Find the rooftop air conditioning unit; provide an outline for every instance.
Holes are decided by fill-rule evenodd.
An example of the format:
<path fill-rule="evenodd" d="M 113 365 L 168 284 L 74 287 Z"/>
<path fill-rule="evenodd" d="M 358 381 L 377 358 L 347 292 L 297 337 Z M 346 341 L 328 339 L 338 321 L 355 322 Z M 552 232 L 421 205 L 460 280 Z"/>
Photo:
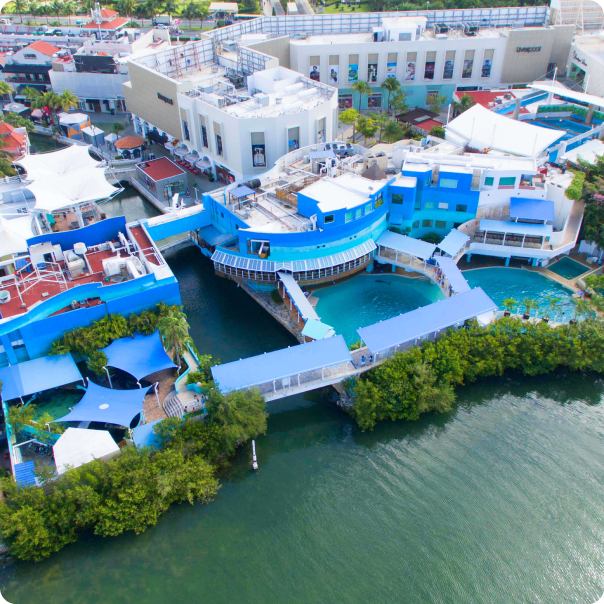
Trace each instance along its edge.
<path fill-rule="evenodd" d="M 438 40 L 447 40 L 448 38 L 447 34 L 441 33 L 437 33 L 434 37 Z"/>
<path fill-rule="evenodd" d="M 261 105 L 259 106 L 265 107 L 269 105 L 270 99 L 269 95 L 261 92 L 254 95 L 253 94 L 253 98 Z"/>

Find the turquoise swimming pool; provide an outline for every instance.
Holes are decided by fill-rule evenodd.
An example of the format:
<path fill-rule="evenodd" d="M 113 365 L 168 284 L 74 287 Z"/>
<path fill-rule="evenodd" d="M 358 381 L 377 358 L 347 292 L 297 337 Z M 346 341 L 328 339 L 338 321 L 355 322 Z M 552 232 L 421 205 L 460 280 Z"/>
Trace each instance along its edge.
<path fill-rule="evenodd" d="M 363 274 L 346 281 L 318 291 L 314 294 L 319 298 L 316 310 L 322 321 L 332 326 L 338 334 L 342 334 L 349 345 L 358 340 L 357 329 L 431 303 L 443 298 L 441 291 L 435 284 L 424 279 L 419 279 L 390 274 L 371 275 Z"/>
<path fill-rule="evenodd" d="M 584 265 L 566 256 L 556 262 L 548 266 L 547 269 L 567 279 L 574 279 L 591 269 Z"/>
<path fill-rule="evenodd" d="M 538 313 L 541 318 L 544 314 L 548 305 L 547 296 L 551 296 L 561 298 L 559 304 L 565 320 L 572 319 L 574 312 L 574 306 L 572 302 L 572 291 L 540 274 L 522 269 L 495 267 L 462 271 L 471 287 L 481 287 L 503 310 L 502 303 L 506 298 L 513 298 L 521 303 L 523 299 L 528 298 L 535 300 L 541 304 Z M 535 316 L 535 309 L 530 314 Z M 520 311 L 524 310 L 521 304 Z"/>

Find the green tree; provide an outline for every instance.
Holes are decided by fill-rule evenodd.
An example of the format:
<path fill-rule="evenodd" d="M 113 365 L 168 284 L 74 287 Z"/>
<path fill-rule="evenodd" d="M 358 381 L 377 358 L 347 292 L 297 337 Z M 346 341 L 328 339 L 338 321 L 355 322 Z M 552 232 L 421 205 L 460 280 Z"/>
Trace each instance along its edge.
<path fill-rule="evenodd" d="M 347 125 L 353 125 L 353 133 L 352 142 L 355 142 L 356 129 L 356 125 L 360 115 L 358 111 L 351 107 L 341 112 L 339 116 L 339 121 Z"/>
<path fill-rule="evenodd" d="M 257 389 L 231 392 L 223 396 L 218 389 L 214 388 L 210 391 L 206 403 L 209 420 L 216 423 L 220 426 L 226 454 L 232 454 L 237 446 L 266 432 L 267 423 L 266 404 L 263 397 Z"/>
<path fill-rule="evenodd" d="M 125 126 L 120 122 L 114 122 L 112 129 L 113 133 L 115 133 L 118 137 L 121 132 L 125 130 Z"/>
<path fill-rule="evenodd" d="M 181 352 L 184 348 L 191 340 L 188 332 L 189 326 L 184 315 L 178 307 L 176 309 L 160 317 L 158 321 L 158 329 L 164 345 L 167 351 L 172 352 L 175 356 L 175 362 L 179 368 L 181 365 Z"/>
<path fill-rule="evenodd" d="M 23 23 L 22 13 L 27 9 L 27 0 L 13 0 L 14 8 L 15 10 L 18 14 L 20 18 L 20 22 Z"/>
<path fill-rule="evenodd" d="M 588 316 L 591 312 L 590 306 L 586 300 L 580 298 L 578 299 L 574 299 L 572 300 L 575 307 L 574 310 L 574 319 L 579 320 Z"/>
<path fill-rule="evenodd" d="M 387 77 L 385 81 L 381 84 L 381 88 L 387 92 L 387 109 L 390 109 L 390 102 L 392 93 L 399 91 L 401 87 L 400 82 L 396 78 L 392 77 Z"/>
<path fill-rule="evenodd" d="M 368 116 L 360 116 L 357 122 L 356 126 L 359 132 L 364 138 L 365 147 L 366 146 L 368 138 L 372 138 L 376 133 L 379 127 L 378 122 Z"/>
<path fill-rule="evenodd" d="M 134 13 L 136 17 L 142 20 L 145 18 L 149 17 L 150 13 L 149 12 L 149 7 L 146 1 L 145 3 L 137 4 L 134 8 Z"/>
<path fill-rule="evenodd" d="M 13 99 L 12 95 L 13 91 L 12 87 L 8 83 L 4 81 L 0 81 L 0 96 L 4 97 L 8 95 L 12 103 Z"/>
<path fill-rule="evenodd" d="M 401 127 L 397 122 L 393 120 L 389 120 L 384 127 L 384 133 L 386 136 L 388 143 L 391 143 L 393 138 L 395 141 L 401 139 L 403 135 L 403 131 Z"/>
<path fill-rule="evenodd" d="M 368 96 L 372 91 L 372 89 L 368 82 L 361 80 L 357 80 L 352 87 L 353 91 L 359 95 L 359 105 L 358 110 L 361 111 L 362 101 L 364 96 Z"/>
<path fill-rule="evenodd" d="M 156 331 L 159 318 L 157 314 L 151 311 L 147 310 L 139 314 L 132 314 L 128 321 L 129 330 L 133 333 L 136 331 L 143 335 L 151 335 Z"/>
<path fill-rule="evenodd" d="M 437 137 L 443 139 L 445 138 L 445 128 L 442 126 L 435 126 L 429 131 L 429 135 Z"/>
<path fill-rule="evenodd" d="M 32 101 L 36 99 L 40 96 L 40 94 L 39 90 L 31 86 L 28 86 L 24 88 L 22 92 L 26 95 L 27 100 Z"/>
<path fill-rule="evenodd" d="M 173 14 L 178 10 L 175 0 L 164 0 L 163 5 L 163 10 L 171 16 Z"/>
<path fill-rule="evenodd" d="M 71 22 L 71 15 L 73 14 L 74 10 L 74 3 L 68 0 L 63 4 L 62 8 L 61 15 L 69 17 L 68 18 L 68 23 L 70 26 Z"/>
<path fill-rule="evenodd" d="M 50 9 L 51 13 L 50 14 L 54 15 L 58 18 L 62 13 L 63 9 L 63 3 L 58 0 L 54 0 L 50 5 Z"/>
<path fill-rule="evenodd" d="M 123 16 L 127 16 L 130 21 L 136 4 L 135 0 L 119 0 L 116 7 L 119 13 Z"/>
<path fill-rule="evenodd" d="M 440 113 L 442 106 L 446 101 L 446 96 L 435 94 L 437 95 L 432 95 L 427 98 L 426 105 L 435 113 Z"/>
<path fill-rule="evenodd" d="M 155 17 L 159 10 L 159 5 L 160 7 L 158 0 L 146 0 L 145 4 L 146 14 L 148 16 L 151 18 Z"/>
<path fill-rule="evenodd" d="M 502 306 L 507 309 L 510 313 L 514 313 L 514 309 L 518 307 L 518 302 L 513 298 L 508 298 L 504 300 L 503 301 Z"/>
<path fill-rule="evenodd" d="M 529 298 L 524 298 L 522 302 L 523 305 L 525 309 L 524 316 L 528 317 L 529 316 L 532 309 L 538 307 L 538 303 L 534 300 Z"/>
<path fill-rule="evenodd" d="M 548 306 L 546 312 L 546 318 L 550 320 L 550 312 L 551 314 L 551 318 L 555 318 L 555 313 L 559 312 L 560 308 L 560 304 L 561 298 L 547 295 L 545 298 L 548 302 Z"/>
<path fill-rule="evenodd" d="M 77 96 L 70 91 L 66 90 L 60 95 L 56 101 L 57 107 L 61 109 L 66 112 L 74 108 L 78 107 L 79 103 Z"/>
<path fill-rule="evenodd" d="M 470 95 L 463 93 L 459 100 L 452 103 L 453 107 L 453 112 L 454 116 L 457 116 L 464 112 L 473 106 L 475 103 L 474 99 Z"/>
<path fill-rule="evenodd" d="M 378 140 L 381 141 L 382 139 L 382 132 L 384 127 L 389 123 L 390 119 L 386 112 L 382 112 L 378 113 L 371 114 L 371 117 L 377 124 L 379 128 Z"/>
<path fill-rule="evenodd" d="M 189 19 L 189 28 L 193 27 L 192 26 L 192 20 L 201 18 L 201 14 L 200 5 L 196 2 L 190 2 L 185 8 L 182 14 L 184 18 Z"/>
<path fill-rule="evenodd" d="M 409 94 L 408 90 L 399 89 L 392 93 L 392 100 L 390 101 L 390 105 L 392 108 L 394 114 L 397 115 L 406 113 L 410 109 L 406 101 L 407 97 Z"/>

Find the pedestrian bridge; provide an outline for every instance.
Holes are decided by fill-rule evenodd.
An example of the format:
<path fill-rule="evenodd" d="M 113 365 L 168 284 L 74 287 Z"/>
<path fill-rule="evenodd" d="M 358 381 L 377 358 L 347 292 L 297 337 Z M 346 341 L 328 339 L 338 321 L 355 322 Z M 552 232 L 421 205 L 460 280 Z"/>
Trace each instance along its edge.
<path fill-rule="evenodd" d="M 423 341 L 436 339 L 444 330 L 463 326 L 466 320 L 477 318 L 482 325 L 490 324 L 497 312 L 497 306 L 481 288 L 470 289 L 466 291 L 384 321 L 357 330 L 362 342 L 362 348 L 350 353 L 343 337 L 339 335 L 212 367 L 212 376 L 220 391 L 224 393 L 257 387 L 267 402 L 338 383 L 347 378 L 355 376 L 392 357 L 395 353 L 419 344 Z M 373 366 L 368 362 L 373 356 Z"/>

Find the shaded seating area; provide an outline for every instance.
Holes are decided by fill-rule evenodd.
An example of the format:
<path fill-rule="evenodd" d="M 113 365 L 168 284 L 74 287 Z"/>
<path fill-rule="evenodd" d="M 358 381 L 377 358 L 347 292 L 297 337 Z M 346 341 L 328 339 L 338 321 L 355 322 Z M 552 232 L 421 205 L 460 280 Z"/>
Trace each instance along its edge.
<path fill-rule="evenodd" d="M 80 372 L 71 354 L 56 356 L 49 356 L 8 366 L 0 369 L 0 380 L 2 384 L 2 398 L 4 402 L 18 398 L 23 402 L 23 397 L 27 396 L 83 380 Z"/>
<path fill-rule="evenodd" d="M 438 245 L 437 247 L 444 253 L 454 257 L 461 251 L 463 250 L 466 245 L 470 240 L 469 236 L 461 232 L 456 229 L 452 229 Z"/>
<path fill-rule="evenodd" d="M 474 234 L 474 242 L 496 245 L 512 246 L 517 247 L 537 249 L 542 249 L 544 245 L 553 234 L 553 225 L 501 221 L 497 220 L 481 219 L 479 225 L 479 229 Z"/>
<path fill-rule="evenodd" d="M 140 388 L 140 380 L 152 374 L 165 369 L 176 368 L 175 364 L 166 352 L 164 348 L 158 331 L 148 336 L 141 335 L 137 333 L 132 337 L 124 338 L 116 340 L 107 347 L 102 349 L 108 358 L 107 367 L 112 367 L 123 371 L 135 377 Z M 109 374 L 106 367 L 107 375 L 112 386 Z"/>
<path fill-rule="evenodd" d="M 425 269 L 425 263 L 432 257 L 437 246 L 424 241 L 389 231 L 386 231 L 377 239 L 378 255 L 382 257 L 403 265 L 414 266 L 414 259 L 418 259 Z"/>
<path fill-rule="evenodd" d="M 53 420 L 53 423 L 68 422 L 96 422 L 104 424 L 110 424 L 130 428 L 136 418 L 143 415 L 143 405 L 144 399 L 151 387 L 128 390 L 120 390 L 104 388 L 89 381 L 86 393 L 79 403 L 75 405 L 72 411 L 63 417 Z"/>
<path fill-rule="evenodd" d="M 342 335 L 336 336 L 307 343 L 217 366 L 211 368 L 213 378 L 219 389 L 224 393 L 256 387 L 269 401 L 272 395 L 279 394 L 283 395 L 283 391 L 290 391 L 286 395 L 311 389 L 316 384 L 322 383 L 326 385 L 337 382 L 347 375 L 354 372 L 353 360 Z"/>
<path fill-rule="evenodd" d="M 481 288 L 475 288 L 462 293 L 380 322 L 357 330 L 360 337 L 369 350 L 375 357 L 376 362 L 392 356 L 395 352 L 409 348 L 422 340 L 436 338 L 439 333 L 451 327 L 460 327 L 468 320 L 476 318 L 483 324 L 487 324 L 493 319 L 498 307 Z"/>

